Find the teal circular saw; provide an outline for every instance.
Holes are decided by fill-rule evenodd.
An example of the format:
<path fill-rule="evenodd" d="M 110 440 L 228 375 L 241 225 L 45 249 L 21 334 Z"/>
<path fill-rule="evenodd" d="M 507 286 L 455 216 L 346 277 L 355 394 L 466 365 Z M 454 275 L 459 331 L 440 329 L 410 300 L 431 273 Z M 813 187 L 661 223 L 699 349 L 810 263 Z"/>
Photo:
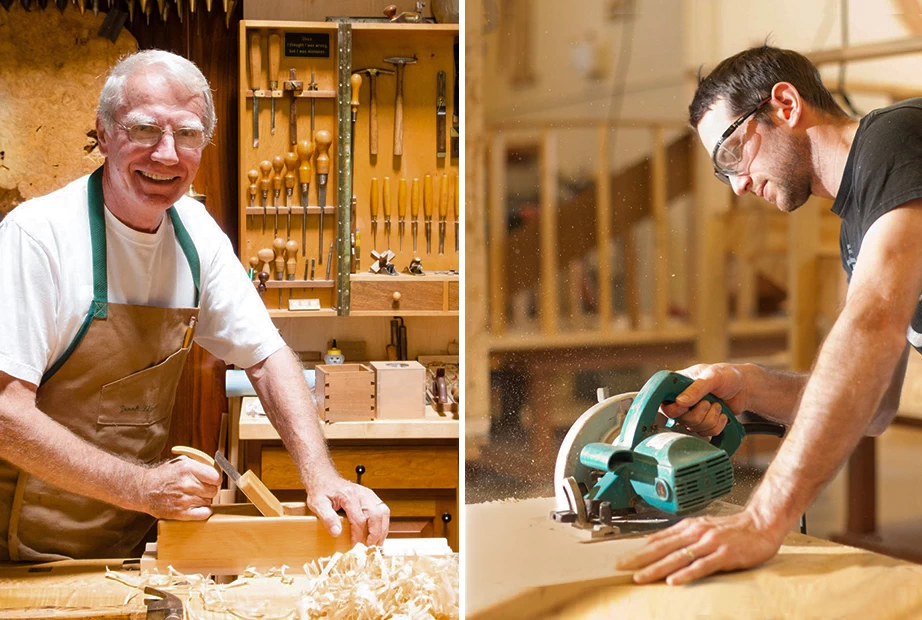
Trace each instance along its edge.
<path fill-rule="evenodd" d="M 703 399 L 719 405 L 729 421 L 723 431 L 710 439 L 673 430 L 676 422 L 659 413 L 660 404 L 672 401 L 692 383 L 691 379 L 675 372 L 661 371 L 652 376 L 640 391 L 611 397 L 601 393 L 600 402 L 585 412 L 570 428 L 559 451 L 555 467 L 555 509 L 551 517 L 591 533 L 590 540 L 632 534 L 669 525 L 679 518 L 706 508 L 708 504 L 732 491 L 735 475 L 730 457 L 736 452 L 747 432 L 783 436 L 785 427 L 772 423 L 741 424 L 722 400 L 710 394 Z"/>

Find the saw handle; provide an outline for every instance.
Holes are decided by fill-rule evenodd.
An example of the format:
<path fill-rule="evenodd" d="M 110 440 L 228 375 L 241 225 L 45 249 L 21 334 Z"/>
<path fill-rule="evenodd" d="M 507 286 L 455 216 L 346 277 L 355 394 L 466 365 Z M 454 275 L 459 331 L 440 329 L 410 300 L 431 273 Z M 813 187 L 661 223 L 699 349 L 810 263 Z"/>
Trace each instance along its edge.
<path fill-rule="evenodd" d="M 645 394 L 648 401 L 658 410 L 660 404 L 666 402 L 674 402 L 675 398 L 693 383 L 692 379 L 678 373 L 669 371 L 660 371 L 651 377 L 643 387 L 635 402 L 642 401 Z M 739 447 L 742 440 L 746 435 L 746 431 L 731 410 L 723 401 L 712 394 L 706 394 L 702 400 L 720 404 L 723 414 L 727 416 L 729 422 L 721 433 L 711 438 L 710 444 L 725 451 L 731 457 Z M 666 426 L 671 429 L 676 423 L 676 419 L 669 419 Z"/>

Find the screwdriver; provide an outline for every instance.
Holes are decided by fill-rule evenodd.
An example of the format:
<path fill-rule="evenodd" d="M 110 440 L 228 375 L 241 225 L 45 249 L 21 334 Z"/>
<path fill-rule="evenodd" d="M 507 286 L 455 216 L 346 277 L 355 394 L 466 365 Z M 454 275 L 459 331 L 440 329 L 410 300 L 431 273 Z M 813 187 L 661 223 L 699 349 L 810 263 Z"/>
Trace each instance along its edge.
<path fill-rule="evenodd" d="M 313 143 L 308 140 L 301 140 L 298 144 L 297 148 L 301 163 L 298 174 L 299 176 L 301 199 L 300 197 L 303 212 L 302 229 L 302 248 L 306 254 L 306 237 L 307 219 L 309 199 L 309 191 L 310 179 L 312 171 L 311 166 L 311 160 L 314 149 Z"/>
<path fill-rule="evenodd" d="M 274 236 L 278 237 L 278 219 L 279 205 L 282 183 L 282 176 L 281 172 L 284 166 L 284 162 L 282 156 L 275 156 L 272 161 L 272 167 L 275 172 L 272 183 L 273 183 L 275 218 L 275 229 Z"/>
<path fill-rule="evenodd" d="M 298 156 L 293 152 L 288 152 L 284 160 L 287 172 L 285 176 L 286 198 L 286 205 L 288 210 L 287 219 L 287 238 L 290 239 L 291 233 L 291 217 L 293 193 L 296 179 L 295 174 L 298 168 Z"/>
<path fill-rule="evenodd" d="M 255 207 L 255 201 L 258 188 L 256 184 L 259 178 L 259 173 L 257 169 L 252 169 L 247 172 L 247 177 L 250 182 L 249 191 L 249 207 Z"/>
<path fill-rule="evenodd" d="M 328 151 L 332 143 L 332 137 L 329 131 L 323 130 L 318 130 L 315 135 L 315 140 L 317 151 L 316 170 L 318 177 L 318 193 L 321 210 L 320 211 L 319 234 L 318 250 L 319 254 L 317 263 L 322 264 L 323 232 L 323 222 L 326 203 L 326 192 L 330 163 Z"/>

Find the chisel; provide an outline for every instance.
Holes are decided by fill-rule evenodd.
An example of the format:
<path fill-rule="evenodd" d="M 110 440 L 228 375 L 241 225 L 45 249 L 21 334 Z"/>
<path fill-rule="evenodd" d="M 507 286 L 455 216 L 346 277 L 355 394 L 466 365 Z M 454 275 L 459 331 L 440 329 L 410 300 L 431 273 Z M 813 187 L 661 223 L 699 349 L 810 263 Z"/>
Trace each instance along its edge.
<path fill-rule="evenodd" d="M 290 239 L 286 243 L 287 261 L 286 265 L 287 267 L 287 280 L 291 281 L 295 280 L 296 269 L 297 265 L 297 257 L 299 248 L 298 241 Z"/>
<path fill-rule="evenodd" d="M 407 207 L 407 186 L 406 179 L 401 178 L 399 182 L 398 193 L 398 225 L 399 247 L 400 252 L 402 253 L 402 243 L 405 231 L 405 219 Z"/>
<path fill-rule="evenodd" d="M 460 190 L 459 185 L 459 177 L 456 173 L 453 177 L 453 201 L 454 220 L 455 242 L 455 252 L 459 253 L 459 233 L 460 229 L 459 222 L 459 201 L 460 199 L 459 194 Z"/>
<path fill-rule="evenodd" d="M 259 99 L 257 95 L 257 90 L 261 81 L 261 53 L 260 38 L 258 33 L 253 33 L 250 39 L 250 88 L 253 94 L 252 98 L 253 116 L 253 148 L 258 148 L 259 140 L 259 127 L 258 123 L 259 111 Z"/>
<path fill-rule="evenodd" d="M 227 474 L 229 479 L 234 482 L 247 498 L 253 503 L 263 516 L 272 517 L 279 517 L 284 515 L 283 507 L 278 499 L 252 471 L 248 470 L 242 476 L 219 450 L 215 455 L 214 459 L 217 465 Z"/>
<path fill-rule="evenodd" d="M 411 191 L 411 234 L 413 238 L 413 249 L 414 255 L 417 251 L 418 227 L 418 222 L 420 199 L 420 186 L 418 178 L 414 178 L 412 182 Z"/>
<path fill-rule="evenodd" d="M 377 224 L 377 220 L 379 204 L 379 199 L 378 182 L 377 178 L 372 178 L 370 184 L 371 189 L 370 204 L 371 227 L 373 239 L 373 249 L 377 248 L 376 242 Z"/>
<path fill-rule="evenodd" d="M 443 173 L 440 184 L 439 209 L 439 240 L 438 255 L 444 254 L 444 243 L 446 232 L 446 223 L 448 204 L 448 177 Z"/>
<path fill-rule="evenodd" d="M 281 156 L 275 156 L 272 161 L 272 166 L 275 173 L 272 183 L 273 183 L 275 218 L 275 224 L 274 235 L 278 237 L 278 225 L 279 203 L 283 178 L 281 172 L 285 163 Z"/>
<path fill-rule="evenodd" d="M 276 118 L 275 93 L 278 87 L 278 78 L 280 58 L 280 34 L 274 33 L 269 35 L 268 44 L 269 66 L 269 82 L 270 90 L 271 122 L 270 131 L 273 136 L 275 134 Z"/>
<path fill-rule="evenodd" d="M 300 140 L 297 148 L 301 163 L 299 170 L 300 194 L 300 199 L 303 213 L 302 226 L 302 248 L 306 254 L 306 237 L 309 189 L 311 173 L 311 160 L 314 149 L 313 143 L 307 140 Z"/>
<path fill-rule="evenodd" d="M 270 183 L 270 176 L 272 168 L 271 162 L 267 160 L 263 160 L 259 165 L 259 168 L 262 173 L 262 177 L 260 181 L 260 185 L 263 213 L 264 214 L 263 221 L 262 232 L 265 233 L 267 216 L 267 210 L 268 194 Z"/>
<path fill-rule="evenodd" d="M 446 155 L 446 103 L 446 73 L 440 70 L 437 74 L 437 90 L 436 113 L 436 126 L 437 148 L 436 153 L 438 158 L 444 158 Z"/>
<path fill-rule="evenodd" d="M 331 269 L 332 257 L 334 244 L 335 243 L 331 242 L 329 247 L 328 258 L 325 277 L 326 281 L 330 279 L 330 273 Z M 358 233 L 355 234 L 358 235 Z"/>
<path fill-rule="evenodd" d="M 257 169 L 252 169 L 247 172 L 247 177 L 250 182 L 249 188 L 249 207 L 254 207 L 258 188 L 257 183 L 259 177 L 259 173 Z M 248 219 L 248 226 L 250 222 Z"/>
<path fill-rule="evenodd" d="M 391 215 L 392 211 L 391 206 L 391 193 L 390 178 L 385 176 L 383 180 L 382 190 L 383 196 L 382 196 L 384 219 L 385 217 L 384 228 L 387 245 L 387 249 L 390 250 L 391 230 Z"/>
<path fill-rule="evenodd" d="M 427 254 L 431 254 L 431 223 L 433 208 L 433 181 L 430 174 L 426 174 L 424 178 L 423 201 L 423 206 L 425 218 L 425 233 L 427 250 Z"/>
<path fill-rule="evenodd" d="M 330 164 L 328 152 L 332 142 L 332 137 L 329 131 L 323 130 L 318 130 L 315 135 L 315 141 L 317 150 L 316 169 L 318 180 L 318 193 L 320 210 L 319 233 L 318 252 L 319 250 L 318 263 L 322 265 L 323 227 L 324 212 L 326 204 L 326 190 Z"/>
<path fill-rule="evenodd" d="M 287 172 L 285 177 L 287 216 L 287 239 L 291 238 L 291 214 L 293 206 L 293 195 L 296 177 L 295 173 L 298 169 L 298 156 L 293 152 L 288 152 L 284 159 Z"/>
<path fill-rule="evenodd" d="M 284 281 L 285 259 L 284 255 L 285 245 L 285 240 L 277 236 L 273 242 L 273 249 L 275 253 L 275 272 L 277 281 Z M 279 287 L 278 304 L 278 308 L 282 309 L 282 289 Z"/>

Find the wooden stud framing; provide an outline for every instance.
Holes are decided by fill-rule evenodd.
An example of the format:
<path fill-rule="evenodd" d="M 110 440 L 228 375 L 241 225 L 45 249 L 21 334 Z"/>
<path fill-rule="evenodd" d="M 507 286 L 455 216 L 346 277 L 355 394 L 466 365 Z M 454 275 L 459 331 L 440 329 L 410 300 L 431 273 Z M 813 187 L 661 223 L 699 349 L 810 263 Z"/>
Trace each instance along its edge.
<path fill-rule="evenodd" d="M 658 328 L 665 328 L 668 317 L 669 289 L 668 264 L 668 236 L 669 226 L 667 206 L 666 180 L 666 150 L 663 126 L 658 125 L 652 128 L 653 142 L 650 185 L 652 211 L 654 223 L 654 258 L 655 262 L 654 323 Z"/>
<path fill-rule="evenodd" d="M 609 128 L 605 125 L 598 127 L 598 152 L 597 159 L 598 163 L 596 181 L 596 219 L 597 227 L 596 236 L 598 256 L 599 300 L 598 312 L 599 328 L 603 333 L 610 330 L 612 307 L 611 256 L 610 248 L 611 242 L 611 184 L 608 158 L 609 136 Z"/>
<path fill-rule="evenodd" d="M 490 326 L 493 336 L 501 336 L 505 330 L 505 253 L 508 212 L 506 202 L 506 143 L 502 133 L 493 136 L 490 147 L 489 226 L 489 257 Z"/>
<path fill-rule="evenodd" d="M 555 335 L 558 330 L 559 297 L 557 286 L 557 259 L 558 249 L 557 244 L 558 206 L 558 168 L 557 131 L 545 130 L 542 135 L 540 159 L 540 241 L 538 250 L 541 267 L 540 288 L 540 312 L 542 333 L 549 336 Z"/>

